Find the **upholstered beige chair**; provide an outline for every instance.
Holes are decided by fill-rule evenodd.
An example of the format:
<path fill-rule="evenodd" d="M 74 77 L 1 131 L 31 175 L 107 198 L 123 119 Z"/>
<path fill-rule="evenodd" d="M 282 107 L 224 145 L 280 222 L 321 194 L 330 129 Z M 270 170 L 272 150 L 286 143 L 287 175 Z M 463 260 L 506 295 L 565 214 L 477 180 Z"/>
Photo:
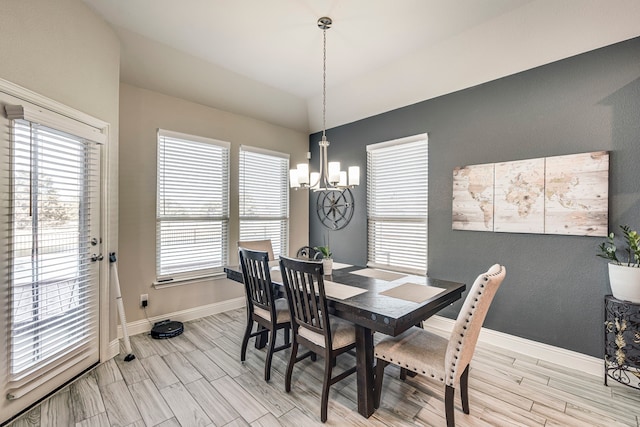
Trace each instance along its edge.
<path fill-rule="evenodd" d="M 251 240 L 249 241 L 238 241 L 237 244 L 239 249 L 244 248 L 257 251 L 263 251 L 267 252 L 269 257 L 269 261 L 275 261 L 271 240 Z"/>
<path fill-rule="evenodd" d="M 415 326 L 398 336 L 383 339 L 375 348 L 376 366 L 376 383 L 375 406 L 379 407 L 385 365 L 392 363 L 402 368 L 402 378 L 406 377 L 406 372 L 410 371 L 430 377 L 445 384 L 445 407 L 447 427 L 455 427 L 454 414 L 454 388 L 459 384 L 460 388 L 463 412 L 469 414 L 468 393 L 468 384 L 469 364 L 472 358 L 480 331 L 490 305 L 497 290 L 505 277 L 506 271 L 502 265 L 495 264 L 485 273 L 478 276 L 470 290 L 459 313 L 452 332 L 448 339 Z"/>
<path fill-rule="evenodd" d="M 265 381 L 270 381 L 271 366 L 273 353 L 290 347 L 289 331 L 290 327 L 290 315 L 287 300 L 283 298 L 276 299 L 273 291 L 267 252 L 250 250 L 245 248 L 239 248 L 239 256 L 246 293 L 247 313 L 247 323 L 241 346 L 241 361 L 245 361 L 248 342 L 251 337 L 262 336 L 269 334 L 269 344 L 265 361 L 264 377 Z M 278 347 L 275 346 L 277 335 L 279 329 L 284 329 L 284 344 Z M 257 332 L 252 332 L 254 322 L 258 325 Z"/>
<path fill-rule="evenodd" d="M 321 421 L 325 422 L 327 418 L 328 396 L 331 385 L 350 375 L 356 371 L 355 362 L 353 367 L 346 370 L 333 377 L 332 372 L 337 356 L 355 348 L 355 326 L 349 322 L 329 314 L 323 280 L 324 274 L 322 262 L 301 260 L 280 256 L 280 268 L 290 309 L 293 340 L 290 359 L 287 368 L 285 383 L 285 391 L 290 393 L 293 365 L 309 356 L 318 355 L 325 358 L 325 368 L 321 401 Z M 300 343 L 310 351 L 300 356 L 297 354 Z"/>

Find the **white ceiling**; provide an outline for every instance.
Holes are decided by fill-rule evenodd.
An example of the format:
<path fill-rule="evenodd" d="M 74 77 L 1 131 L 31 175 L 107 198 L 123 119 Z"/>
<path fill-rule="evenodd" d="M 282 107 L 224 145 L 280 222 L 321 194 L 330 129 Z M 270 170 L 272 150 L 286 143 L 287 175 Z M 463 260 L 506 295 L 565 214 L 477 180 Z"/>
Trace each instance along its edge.
<path fill-rule="evenodd" d="M 316 23 L 320 16 L 330 16 L 334 26 L 327 31 L 327 128 L 350 122 L 482 83 L 640 35 L 640 0 L 257 0 L 83 0 L 113 26 L 122 43 L 121 81 L 305 132 L 321 130 L 322 126 L 322 34 Z"/>

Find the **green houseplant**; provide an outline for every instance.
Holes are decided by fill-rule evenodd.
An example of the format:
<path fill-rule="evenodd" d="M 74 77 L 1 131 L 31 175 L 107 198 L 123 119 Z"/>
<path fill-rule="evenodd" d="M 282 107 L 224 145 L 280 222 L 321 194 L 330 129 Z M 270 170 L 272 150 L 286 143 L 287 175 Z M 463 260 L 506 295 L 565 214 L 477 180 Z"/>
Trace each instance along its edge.
<path fill-rule="evenodd" d="M 325 259 L 329 259 L 332 257 L 332 253 L 330 250 L 329 246 L 317 246 L 313 248 L 318 251 L 322 254 L 322 258 Z"/>
<path fill-rule="evenodd" d="M 621 262 L 618 256 L 618 248 L 615 243 L 615 235 L 612 231 L 608 236 L 606 242 L 604 242 L 599 246 L 600 252 L 597 256 L 607 259 L 618 265 L 624 265 L 637 268 L 640 267 L 640 236 L 636 231 L 631 229 L 628 225 L 621 225 L 620 227 L 623 231 L 624 242 L 626 243 L 626 247 L 621 252 L 626 257 Z"/>
<path fill-rule="evenodd" d="M 317 246 L 313 248 L 318 251 L 322 254 L 323 271 L 325 275 L 331 275 L 332 273 L 333 260 L 332 259 L 332 253 L 328 245 L 323 246 Z"/>
<path fill-rule="evenodd" d="M 613 296 L 618 299 L 630 301 L 636 303 L 640 303 L 640 236 L 636 230 L 632 230 L 628 225 L 621 225 L 623 246 L 619 247 L 616 243 L 616 235 L 612 232 L 608 235 L 607 240 L 599 245 L 600 252 L 596 256 L 609 260 L 609 279 Z"/>

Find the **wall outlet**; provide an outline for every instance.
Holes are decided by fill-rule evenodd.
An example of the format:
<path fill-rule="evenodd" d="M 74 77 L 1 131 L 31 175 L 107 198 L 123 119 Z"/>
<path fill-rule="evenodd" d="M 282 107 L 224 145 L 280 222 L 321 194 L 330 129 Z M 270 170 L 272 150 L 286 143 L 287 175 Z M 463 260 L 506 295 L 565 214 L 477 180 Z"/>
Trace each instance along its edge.
<path fill-rule="evenodd" d="M 140 297 L 140 307 L 144 308 L 148 306 L 148 294 L 141 294 Z"/>

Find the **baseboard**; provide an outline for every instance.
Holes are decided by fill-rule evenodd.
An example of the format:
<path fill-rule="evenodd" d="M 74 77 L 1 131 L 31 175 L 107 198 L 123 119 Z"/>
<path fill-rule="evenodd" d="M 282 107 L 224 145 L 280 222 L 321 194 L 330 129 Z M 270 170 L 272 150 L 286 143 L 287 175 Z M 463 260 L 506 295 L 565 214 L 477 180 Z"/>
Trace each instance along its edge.
<path fill-rule="evenodd" d="M 129 336 L 145 333 L 149 332 L 153 323 L 163 320 L 169 319 L 176 321 L 184 322 L 201 318 L 206 316 L 240 308 L 246 306 L 246 300 L 244 296 L 235 298 L 216 303 L 200 306 L 185 310 L 164 314 L 133 322 L 127 322 L 127 331 Z M 118 325 L 118 339 L 123 337 L 121 325 Z"/>
<path fill-rule="evenodd" d="M 479 342 L 488 344 L 526 355 L 568 368 L 578 370 L 582 372 L 600 377 L 603 377 L 603 371 L 604 361 L 595 357 L 522 338 L 489 329 L 482 328 L 479 338 Z M 424 322 L 425 324 L 437 331 L 440 331 L 445 334 L 449 334 L 453 328 L 454 320 L 435 315 Z"/>
<path fill-rule="evenodd" d="M 533 341 L 489 329 L 482 328 L 478 341 L 516 352 L 565 367 L 603 378 L 603 360 L 577 352 Z M 127 329 L 129 336 L 149 332 L 152 324 L 158 321 L 168 319 L 184 322 L 219 313 L 243 307 L 246 303 L 244 297 L 240 297 L 221 302 L 197 307 L 191 309 L 169 313 L 138 321 L 127 323 Z M 434 330 L 439 331 L 443 334 L 449 334 L 453 328 L 454 320 L 435 315 L 424 322 Z M 114 341 L 109 346 L 110 354 L 117 355 L 119 351 L 118 342 Z M 122 328 L 118 324 L 118 338 L 122 338 Z"/>

